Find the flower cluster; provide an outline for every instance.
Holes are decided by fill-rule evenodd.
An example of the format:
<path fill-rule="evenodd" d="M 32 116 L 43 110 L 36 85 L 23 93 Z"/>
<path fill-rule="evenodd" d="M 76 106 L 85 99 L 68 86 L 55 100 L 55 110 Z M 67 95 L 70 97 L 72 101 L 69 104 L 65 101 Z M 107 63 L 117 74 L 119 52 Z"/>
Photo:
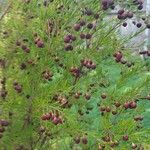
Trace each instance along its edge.
<path fill-rule="evenodd" d="M 41 118 L 43 121 L 49 120 L 55 125 L 62 124 L 63 122 L 63 120 L 59 113 L 56 111 L 50 111 L 50 112 L 42 115 Z"/>

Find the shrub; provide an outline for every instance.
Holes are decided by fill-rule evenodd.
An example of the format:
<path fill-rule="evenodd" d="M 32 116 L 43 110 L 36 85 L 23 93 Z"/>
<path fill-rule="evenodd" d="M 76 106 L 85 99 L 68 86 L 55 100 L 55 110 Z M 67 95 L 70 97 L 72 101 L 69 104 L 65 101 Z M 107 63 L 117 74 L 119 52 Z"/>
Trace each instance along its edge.
<path fill-rule="evenodd" d="M 0 143 L 2 149 L 30 150 L 34 149 L 43 150 L 55 150 L 81 149 L 100 150 L 119 149 L 117 150 L 137 149 L 142 150 L 144 145 L 150 142 L 150 126 L 144 116 L 145 112 L 145 108 L 148 104 L 150 87 L 150 76 L 147 67 L 138 55 L 133 55 L 129 47 L 124 46 L 129 40 L 144 30 L 149 24 L 147 23 L 141 26 L 141 22 L 137 23 L 138 32 L 127 37 L 118 37 L 117 30 L 122 25 L 127 26 L 126 20 L 132 18 L 137 12 L 132 13 L 133 8 L 142 9 L 142 3 L 139 1 L 121 3 L 116 1 L 112 1 L 102 0 L 102 2 L 89 0 L 78 1 L 70 0 L 39 1 L 33 0 L 17 0 L 10 3 L 5 17 L 1 17 L 1 62 L 2 73 L 1 88 L 1 103 L 0 107 L 1 111 L 0 120 Z M 106 19 L 108 12 L 119 4 L 124 8 L 118 11 L 118 16 Z M 150 56 L 148 51 L 140 55 Z"/>

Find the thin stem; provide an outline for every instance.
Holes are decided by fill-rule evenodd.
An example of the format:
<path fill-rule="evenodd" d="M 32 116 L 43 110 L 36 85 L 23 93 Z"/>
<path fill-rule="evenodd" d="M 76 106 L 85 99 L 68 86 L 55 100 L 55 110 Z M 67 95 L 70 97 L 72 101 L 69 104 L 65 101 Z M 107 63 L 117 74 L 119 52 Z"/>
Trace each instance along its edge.
<path fill-rule="evenodd" d="M 106 34 L 103 38 L 101 42 L 113 31 L 120 26 L 121 23 L 120 22 L 118 23 Z M 118 25 L 119 25 L 119 26 L 118 27 Z"/>
<path fill-rule="evenodd" d="M 140 100 L 138 99 L 146 100 L 150 100 L 150 96 L 145 97 L 137 98 L 134 100 Z"/>
<path fill-rule="evenodd" d="M 6 8 L 3 13 L 0 17 L 0 21 L 3 19 L 8 12 L 8 11 L 11 7 L 12 3 L 10 3 Z"/>

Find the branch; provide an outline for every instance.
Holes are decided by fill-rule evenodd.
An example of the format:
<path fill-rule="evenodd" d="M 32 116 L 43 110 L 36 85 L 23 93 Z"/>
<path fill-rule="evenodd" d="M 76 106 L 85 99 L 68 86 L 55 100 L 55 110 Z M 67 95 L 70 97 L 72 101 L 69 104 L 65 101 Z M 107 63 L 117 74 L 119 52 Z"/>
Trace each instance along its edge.
<path fill-rule="evenodd" d="M 6 8 L 3 13 L 0 17 L 0 21 L 3 19 L 8 12 L 8 11 L 11 7 L 12 3 L 10 3 Z"/>
<path fill-rule="evenodd" d="M 150 96 L 146 96 L 148 97 L 142 97 L 134 99 L 138 101 L 139 99 L 144 100 L 150 100 Z"/>

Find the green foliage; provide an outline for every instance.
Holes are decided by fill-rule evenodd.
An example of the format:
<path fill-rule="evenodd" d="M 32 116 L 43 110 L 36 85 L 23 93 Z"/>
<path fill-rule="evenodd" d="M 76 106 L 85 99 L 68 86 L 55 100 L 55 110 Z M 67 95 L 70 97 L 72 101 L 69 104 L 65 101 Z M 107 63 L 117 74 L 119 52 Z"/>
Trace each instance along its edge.
<path fill-rule="evenodd" d="M 150 143 L 150 126 L 148 118 L 145 108 L 148 107 L 148 100 L 142 98 L 147 97 L 150 90 L 150 75 L 145 64 L 139 56 L 133 56 L 131 50 L 123 47 L 126 42 L 137 34 L 122 38 L 118 37 L 116 33 L 122 22 L 114 17 L 109 20 L 105 19 L 107 16 L 107 12 L 100 9 L 101 7 L 99 0 L 84 0 L 80 1 L 68 0 L 55 0 L 47 6 L 43 6 L 43 1 L 32 0 L 28 2 L 25 0 L 16 0 L 11 2 L 11 7 L 4 19 L 0 21 L 1 42 L 0 43 L 1 48 L 0 53 L 1 60 L 5 60 L 6 64 L 2 70 L 0 76 L 6 78 L 6 89 L 8 93 L 5 99 L 0 99 L 0 118 L 9 120 L 10 124 L 0 140 L 0 149 L 13 150 L 21 145 L 30 150 L 68 150 L 72 149 L 85 150 L 89 149 L 92 150 L 98 149 L 98 145 L 105 145 L 105 149 L 127 150 L 131 149 L 132 143 L 136 143 L 138 146 Z M 75 66 L 79 68 L 81 59 L 91 59 L 96 65 L 96 69 L 92 70 L 83 68 L 83 73 L 79 79 L 71 75 L 70 68 Z M 63 124 L 54 125 L 50 120 L 44 122 L 41 118 L 42 115 L 52 111 L 57 111 L 64 121 Z M 73 25 L 79 22 L 81 18 L 87 22 L 96 24 L 96 28 L 90 31 L 85 27 L 79 32 L 73 31 Z M 64 51 L 64 36 L 70 33 L 76 36 L 77 40 L 72 43 L 73 47 L 73 51 Z M 113 54 L 118 51 L 122 51 L 124 58 L 129 62 L 135 62 L 131 67 L 118 63 L 114 59 Z M 70 105 L 66 108 L 62 107 L 63 106 L 52 98 L 57 94 L 66 97 Z M 100 113 L 100 106 L 109 106 L 111 110 L 116 110 L 115 101 L 122 104 L 117 110 L 116 116 L 109 112 Z M 91 9 L 96 13 L 100 13 L 100 18 L 96 20 L 91 16 L 82 15 L 82 11 L 86 8 Z M 123 104 L 129 101 L 138 100 L 136 109 L 124 109 Z M 79 136 L 88 138 L 88 144 L 75 144 L 73 139 Z M 53 74 L 52 80 L 48 81 L 43 78 L 42 73 L 46 70 L 50 70 Z M 35 43 L 35 33 L 41 38 L 44 43 L 44 48 L 37 47 Z M 92 40 L 80 40 L 80 32 L 92 34 Z M 24 52 L 21 47 L 15 45 L 18 40 L 22 45 L 26 45 L 30 48 L 30 53 Z M 14 88 L 14 81 L 17 81 L 22 87 L 22 92 L 18 93 Z M 136 115 L 145 115 L 144 122 L 139 122 L 133 121 Z M 82 96 L 77 100 L 73 95 L 78 91 L 83 92 Z M 90 100 L 86 100 L 84 94 L 88 92 L 91 94 Z M 129 136 L 129 141 L 123 141 L 122 138 L 125 134 Z M 120 144 L 113 148 L 109 145 L 116 141 Z M 101 97 L 101 93 L 106 93 L 107 97 L 104 101 Z M 22 63 L 26 63 L 26 69 L 19 69 Z M 112 139 L 108 142 L 102 140 L 106 136 Z M 43 134 L 39 130 L 44 127 L 45 129 Z M 137 32 L 139 33 L 146 28 L 143 28 Z M 60 59 L 57 63 L 56 57 Z M 4 31 L 8 31 L 5 36 Z M 28 94 L 31 97 L 27 98 Z"/>

